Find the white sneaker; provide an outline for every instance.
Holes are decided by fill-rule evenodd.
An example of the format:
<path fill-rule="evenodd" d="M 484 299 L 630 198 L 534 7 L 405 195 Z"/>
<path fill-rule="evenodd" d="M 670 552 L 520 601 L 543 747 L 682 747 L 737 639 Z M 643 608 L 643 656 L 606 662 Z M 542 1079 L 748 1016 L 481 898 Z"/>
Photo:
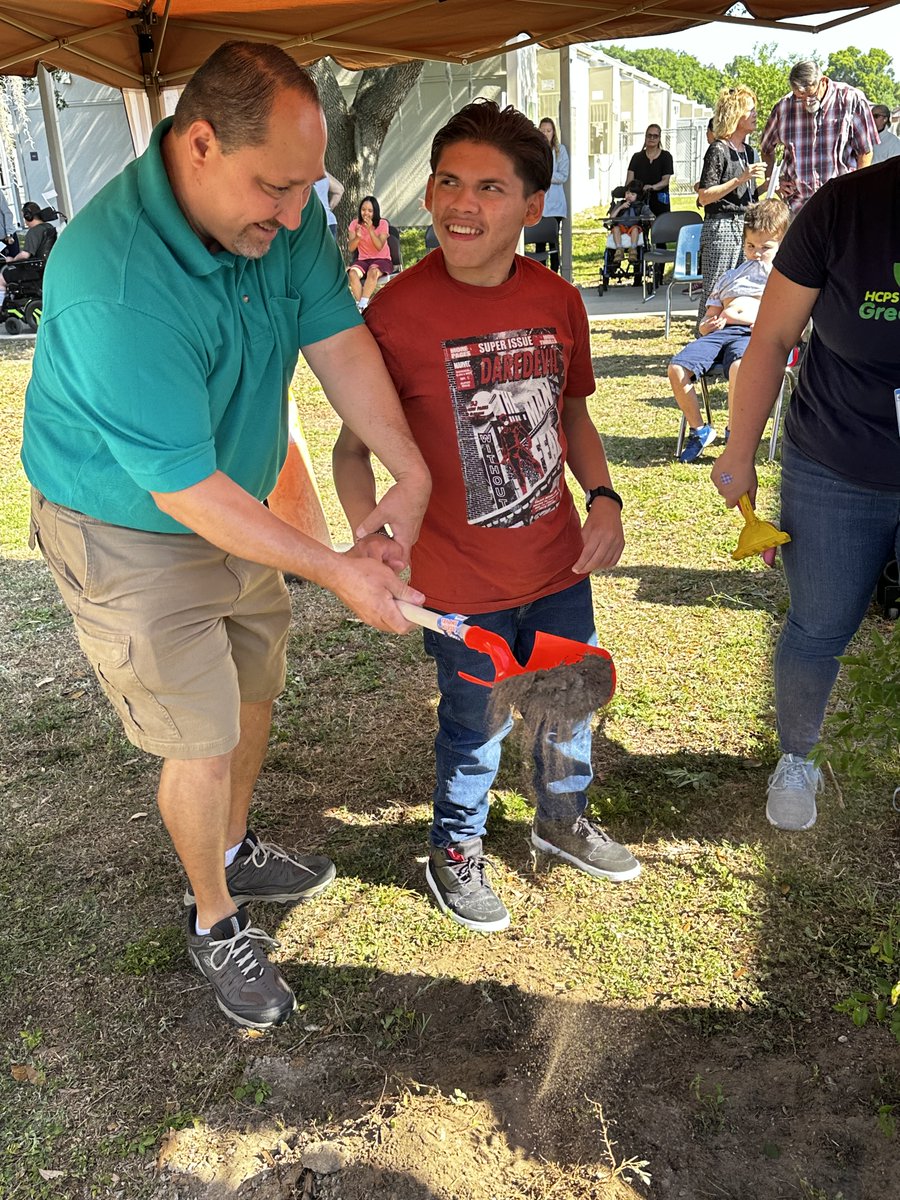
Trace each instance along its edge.
<path fill-rule="evenodd" d="M 794 831 L 802 831 L 811 828 L 817 820 L 816 796 L 823 788 L 822 772 L 804 757 L 791 754 L 783 754 L 768 782 L 766 813 L 768 821 L 777 828 Z"/>

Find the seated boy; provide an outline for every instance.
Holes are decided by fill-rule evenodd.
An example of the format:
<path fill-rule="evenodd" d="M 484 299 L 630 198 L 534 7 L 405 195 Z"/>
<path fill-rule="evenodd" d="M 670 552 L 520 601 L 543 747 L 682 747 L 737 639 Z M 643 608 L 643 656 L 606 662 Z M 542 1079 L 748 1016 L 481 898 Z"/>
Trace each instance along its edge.
<path fill-rule="evenodd" d="M 624 545 L 618 496 L 613 490 L 602 442 L 587 410 L 586 397 L 595 390 L 587 317 L 578 291 L 558 275 L 515 253 L 521 229 L 538 221 L 553 170 L 549 144 L 532 122 L 514 109 L 481 100 L 463 107 L 434 137 L 426 200 L 439 246 L 373 299 L 365 314 L 399 394 L 412 432 L 432 473 L 433 492 L 411 560 L 411 579 L 433 611 L 473 614 L 473 622 L 502 636 L 524 664 L 538 630 L 596 645 L 589 573 L 616 565 Z M 440 909 L 461 926 L 483 932 L 506 929 L 510 916 L 488 879 L 483 847 L 490 792 L 499 765 L 501 743 L 513 725 L 509 709 L 490 720 L 490 689 L 459 677 L 460 670 L 483 681 L 494 678 L 490 658 L 452 639 L 426 629 L 425 649 L 436 662 L 440 697 L 435 747 L 437 778 L 426 881 Z M 590 720 L 583 720 L 563 738 L 550 720 L 534 739 L 536 813 L 530 842 L 595 877 L 619 881 L 635 878 L 641 868 L 633 855 L 584 817 L 592 777 Z M 373 509 L 375 486 L 369 451 L 345 426 L 334 449 L 334 481 L 353 530 Z M 567 464 L 586 493 L 589 512 L 582 526 L 564 477 Z M 364 539 L 371 554 L 399 569 L 389 538 L 372 534 Z"/>
<path fill-rule="evenodd" d="M 639 185 L 634 181 L 625 185 L 624 199 L 620 202 L 614 201 L 610 207 L 608 216 L 616 221 L 610 228 L 615 246 L 614 263 L 620 263 L 625 256 L 622 241 L 623 232 L 630 238 L 630 246 L 627 253 L 628 260 L 633 262 L 637 260 L 637 246 L 641 231 L 641 217 L 645 204 L 642 198 Z"/>
<path fill-rule="evenodd" d="M 748 208 L 744 225 L 744 263 L 723 273 L 716 282 L 708 298 L 706 312 L 699 324 L 700 337 L 674 356 L 668 367 L 668 377 L 677 403 L 686 418 L 690 432 L 678 461 L 686 463 L 695 461 L 705 447 L 715 440 L 717 433 L 712 426 L 703 423 L 694 382 L 720 360 L 728 382 L 729 424 L 734 386 L 741 358 L 746 349 L 758 311 L 761 297 L 770 274 L 772 262 L 789 223 L 789 210 L 782 201 L 775 198 L 764 200 Z M 727 443 L 729 430 L 726 426 L 725 439 Z"/>

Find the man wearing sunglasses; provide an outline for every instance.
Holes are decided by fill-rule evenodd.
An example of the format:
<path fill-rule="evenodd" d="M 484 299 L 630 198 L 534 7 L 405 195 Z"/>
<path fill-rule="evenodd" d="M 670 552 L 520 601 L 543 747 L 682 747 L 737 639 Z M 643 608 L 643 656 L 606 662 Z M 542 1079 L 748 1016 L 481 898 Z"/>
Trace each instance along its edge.
<path fill-rule="evenodd" d="M 871 112 L 880 140 L 879 144 L 875 149 L 872 160 L 873 164 L 885 161 L 890 158 L 900 156 L 900 138 L 890 130 L 891 111 L 888 106 L 874 103 L 871 107 Z"/>
<path fill-rule="evenodd" d="M 776 103 L 764 128 L 761 141 L 761 153 L 767 167 L 767 177 L 771 175 L 778 145 L 785 147 L 778 184 L 780 193 L 795 215 L 820 186 L 830 179 L 867 166 L 872 162 L 872 152 L 879 140 L 868 102 L 862 92 L 847 84 L 835 81 L 822 74 L 818 64 L 810 59 L 795 64 L 789 75 L 790 93 Z"/>

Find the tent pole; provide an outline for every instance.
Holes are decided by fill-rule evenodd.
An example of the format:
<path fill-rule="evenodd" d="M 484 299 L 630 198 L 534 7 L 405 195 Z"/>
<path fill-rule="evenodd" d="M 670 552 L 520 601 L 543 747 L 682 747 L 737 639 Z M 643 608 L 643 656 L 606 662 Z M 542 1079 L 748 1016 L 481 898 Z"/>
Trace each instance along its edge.
<path fill-rule="evenodd" d="M 168 24 L 168 19 L 171 0 L 165 0 L 164 10 L 160 20 L 153 15 L 154 0 L 146 0 L 141 10 L 144 19 L 141 25 L 135 27 L 144 76 L 144 85 L 150 110 L 151 121 L 154 126 L 162 119 L 164 115 L 159 78 L 159 61 Z M 154 34 L 154 25 L 158 27 Z"/>
<path fill-rule="evenodd" d="M 564 47 L 559 50 L 560 97 L 559 120 L 559 141 L 567 147 L 570 157 L 570 165 L 575 159 L 575 149 L 573 145 L 571 80 L 570 69 L 571 59 L 570 48 Z M 560 273 L 567 280 L 572 281 L 572 211 L 571 188 L 571 165 L 569 176 L 563 186 L 568 216 L 562 223 L 562 230 L 560 250 Z"/>
<path fill-rule="evenodd" d="M 158 81 L 156 78 L 147 81 L 146 88 L 146 94 L 150 110 L 151 124 L 155 127 L 164 115 L 161 95 Z"/>
<path fill-rule="evenodd" d="M 51 75 L 44 65 L 40 64 L 38 70 L 38 84 L 48 148 L 51 176 L 56 193 L 56 201 L 54 207 L 63 212 L 68 220 L 74 215 L 59 124 L 59 114 L 56 106 L 55 91 Z"/>

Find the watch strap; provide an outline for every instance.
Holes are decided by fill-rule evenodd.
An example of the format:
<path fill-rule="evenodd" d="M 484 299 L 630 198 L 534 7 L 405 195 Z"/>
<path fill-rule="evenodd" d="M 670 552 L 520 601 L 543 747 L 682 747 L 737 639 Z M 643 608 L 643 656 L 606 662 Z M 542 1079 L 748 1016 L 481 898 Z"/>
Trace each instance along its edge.
<path fill-rule="evenodd" d="M 618 504 L 620 511 L 623 507 L 623 502 L 621 497 L 617 492 L 610 488 L 604 486 L 600 486 L 591 489 L 586 493 L 585 502 L 586 511 L 590 511 L 591 506 L 594 500 L 599 497 L 609 498 Z"/>

